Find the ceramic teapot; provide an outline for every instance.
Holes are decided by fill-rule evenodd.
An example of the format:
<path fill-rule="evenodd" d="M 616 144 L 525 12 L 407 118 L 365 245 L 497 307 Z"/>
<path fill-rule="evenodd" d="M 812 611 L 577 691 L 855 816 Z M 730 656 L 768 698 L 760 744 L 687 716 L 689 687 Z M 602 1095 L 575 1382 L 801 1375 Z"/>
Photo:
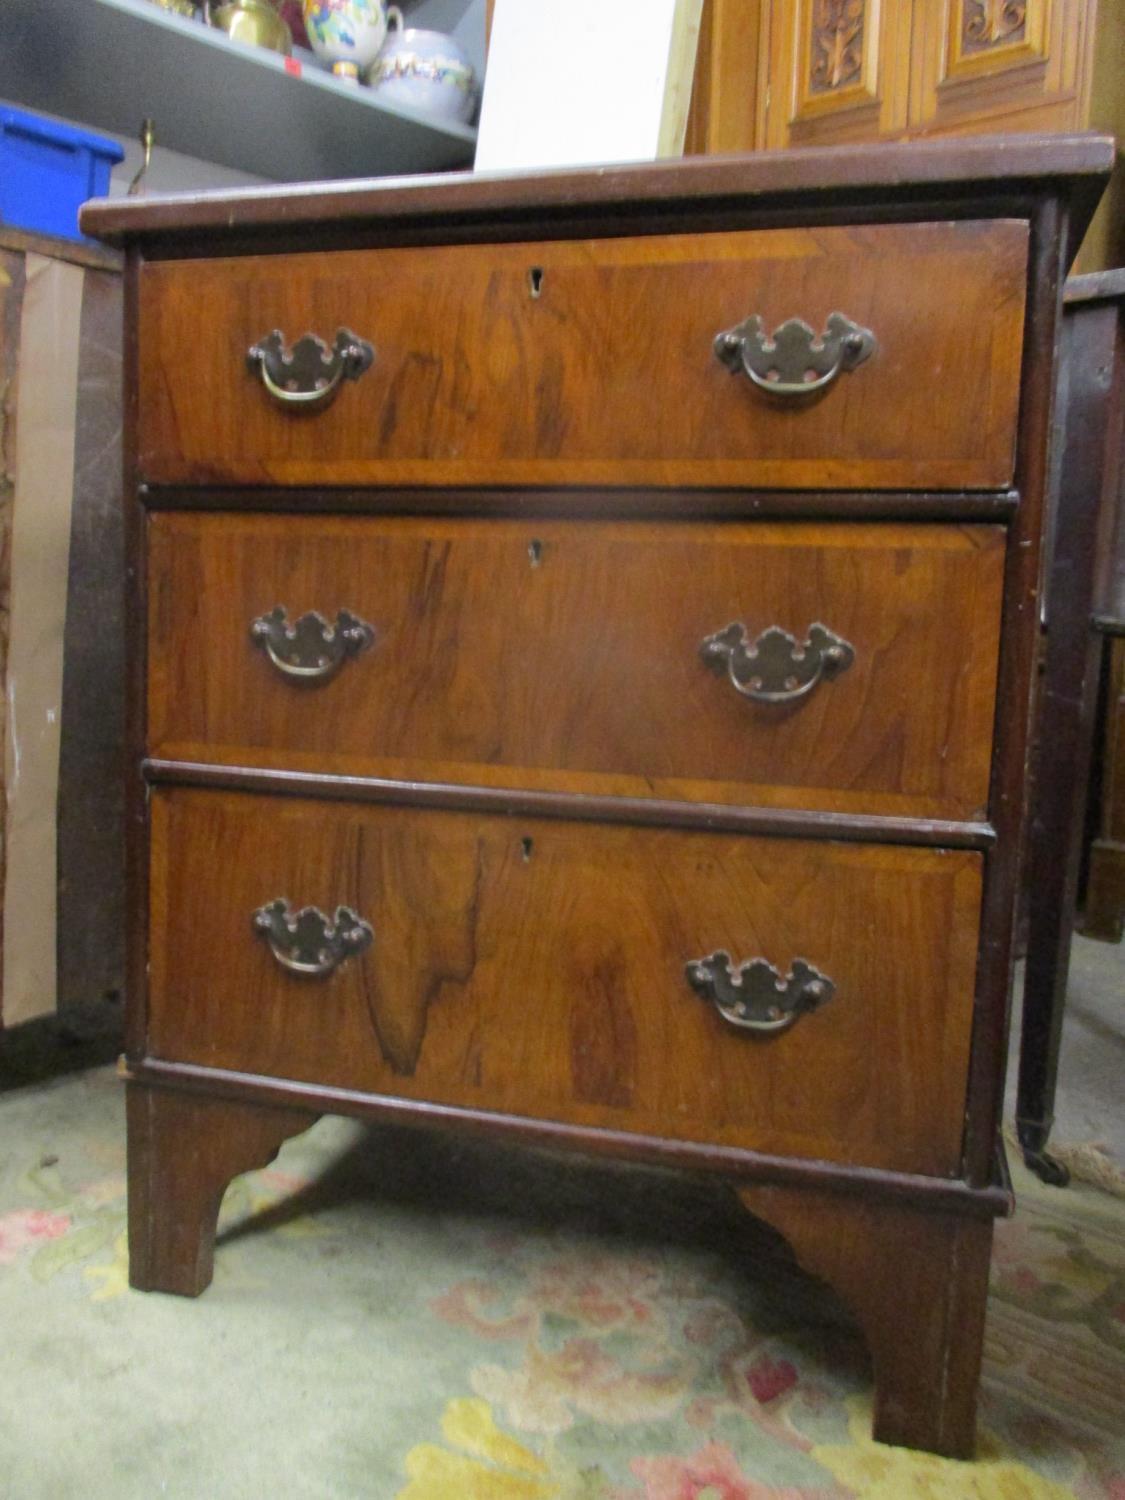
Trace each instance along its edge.
<path fill-rule="evenodd" d="M 340 77 L 356 81 L 374 61 L 390 29 L 402 31 L 404 18 L 396 5 L 383 5 L 382 0 L 303 0 L 303 15 L 308 38 L 314 52 L 331 66 L 332 72 Z"/>

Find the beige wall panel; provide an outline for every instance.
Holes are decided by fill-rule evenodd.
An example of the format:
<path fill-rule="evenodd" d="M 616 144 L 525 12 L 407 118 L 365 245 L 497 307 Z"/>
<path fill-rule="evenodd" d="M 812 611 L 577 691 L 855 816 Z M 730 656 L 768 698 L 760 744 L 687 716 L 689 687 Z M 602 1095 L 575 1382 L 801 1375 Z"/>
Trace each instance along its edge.
<path fill-rule="evenodd" d="M 36 255 L 28 255 L 20 332 L 18 427 L 11 557 L 11 618 L 8 666 L 5 771 L 7 864 L 4 895 L 3 993 L 5 1026 L 54 1010 L 56 1000 L 56 808 L 62 678 L 74 458 L 77 367 L 84 271 L 78 267 Z"/>
<path fill-rule="evenodd" d="M 9 253 L 0 243 L 0 738 L 4 734 L 7 715 L 6 694 L 3 690 L 6 680 L 9 625 L 11 516 L 14 493 L 16 379 L 20 317 L 24 280 L 24 261 L 22 255 Z M 2 897 L 5 862 L 5 836 L 4 819 L 0 814 L 0 902 Z M 3 909 L 0 904 L 0 981 L 2 985 Z M 0 810 L 3 806 L 3 773 L 0 765 Z M 0 1026 L 3 1021 L 3 993 L 0 987 Z"/>

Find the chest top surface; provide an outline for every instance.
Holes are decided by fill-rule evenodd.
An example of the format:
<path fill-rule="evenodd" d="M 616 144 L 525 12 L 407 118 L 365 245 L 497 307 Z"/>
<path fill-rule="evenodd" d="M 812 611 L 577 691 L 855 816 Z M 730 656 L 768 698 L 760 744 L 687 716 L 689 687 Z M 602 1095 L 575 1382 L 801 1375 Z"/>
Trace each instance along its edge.
<path fill-rule="evenodd" d="M 525 174 L 473 174 L 301 184 L 245 190 L 92 201 L 81 211 L 83 232 L 112 243 L 141 244 L 152 254 L 223 253 L 233 246 L 269 251 L 395 235 L 456 241 L 461 236 L 503 238 L 582 222 L 610 235 L 627 222 L 653 232 L 685 217 L 729 223 L 772 214 L 810 211 L 844 221 L 858 208 L 909 213 L 912 204 L 944 202 L 951 210 L 976 206 L 983 213 L 1003 195 L 1054 193 L 1067 201 L 1074 251 L 1115 162 L 1112 138 L 1092 133 L 980 137 L 937 141 L 783 151 Z"/>

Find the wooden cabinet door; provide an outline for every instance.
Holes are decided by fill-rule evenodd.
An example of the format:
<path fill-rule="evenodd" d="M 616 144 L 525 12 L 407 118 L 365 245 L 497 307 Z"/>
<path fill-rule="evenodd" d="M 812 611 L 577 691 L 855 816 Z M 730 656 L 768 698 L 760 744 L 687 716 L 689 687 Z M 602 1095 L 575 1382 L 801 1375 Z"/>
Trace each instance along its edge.
<path fill-rule="evenodd" d="M 768 25 L 770 0 L 704 0 L 685 149 L 687 155 L 757 150 L 763 143 L 768 52 Z"/>
<path fill-rule="evenodd" d="M 949 133 L 989 130 L 1057 130 L 1077 128 L 1086 117 L 1091 49 L 1087 30 L 1093 25 L 1094 6 L 1090 0 L 914 0 L 910 103 L 910 128 Z"/>
<path fill-rule="evenodd" d="M 867 141 L 911 135 L 1082 128 L 1089 122 L 1096 0 L 706 0 L 688 150 L 725 151 Z"/>
<path fill-rule="evenodd" d="M 910 52 L 911 0 L 770 0 L 768 22 L 768 86 L 766 96 L 764 146 L 773 148 L 867 141 L 903 134 L 907 126 Z"/>

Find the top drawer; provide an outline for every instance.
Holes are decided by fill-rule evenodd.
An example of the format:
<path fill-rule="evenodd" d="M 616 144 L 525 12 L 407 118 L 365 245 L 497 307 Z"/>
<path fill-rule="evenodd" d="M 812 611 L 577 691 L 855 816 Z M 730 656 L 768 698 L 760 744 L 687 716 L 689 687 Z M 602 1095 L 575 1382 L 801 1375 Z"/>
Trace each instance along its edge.
<path fill-rule="evenodd" d="M 1027 224 L 1000 220 L 703 234 L 541 243 L 464 245 L 149 263 L 140 275 L 139 463 L 142 479 L 165 484 L 749 486 L 771 488 L 1000 488 L 1012 481 L 1027 264 Z M 766 336 L 796 318 L 821 335 L 834 312 L 873 334 L 868 356 L 809 395 L 782 396 L 761 390 L 742 368 L 734 375 L 714 353 L 715 338 L 757 315 Z M 330 345 L 343 327 L 373 346 L 374 360 L 355 380 L 343 379 L 327 405 L 281 404 L 247 361 L 248 350 L 277 328 L 288 345 L 311 333 Z M 833 350 L 814 350 L 796 380 L 831 375 Z"/>

